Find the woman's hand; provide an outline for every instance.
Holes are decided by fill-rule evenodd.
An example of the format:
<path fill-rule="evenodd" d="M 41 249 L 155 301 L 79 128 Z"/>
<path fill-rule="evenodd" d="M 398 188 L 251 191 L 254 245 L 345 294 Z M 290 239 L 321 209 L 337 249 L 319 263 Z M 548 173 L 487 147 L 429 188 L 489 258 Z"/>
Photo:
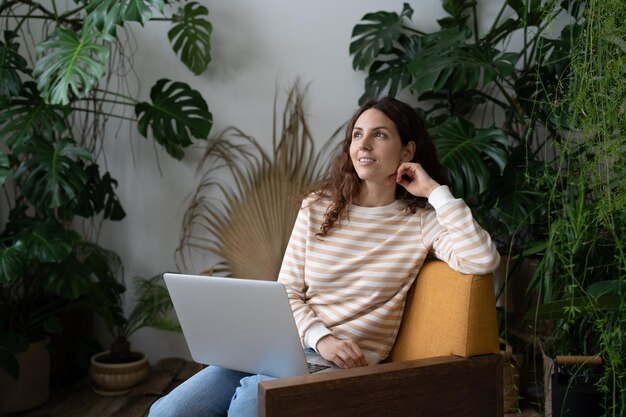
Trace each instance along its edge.
<path fill-rule="evenodd" d="M 325 359 L 333 363 L 339 367 L 345 369 L 363 366 L 367 366 L 368 364 L 364 354 L 355 342 L 351 340 L 344 340 L 335 338 L 333 335 L 327 335 L 319 340 L 316 347 L 317 352 Z"/>
<path fill-rule="evenodd" d="M 429 197 L 432 191 L 440 185 L 427 174 L 419 163 L 403 162 L 397 169 L 395 181 L 407 190 L 408 192 L 417 197 Z"/>

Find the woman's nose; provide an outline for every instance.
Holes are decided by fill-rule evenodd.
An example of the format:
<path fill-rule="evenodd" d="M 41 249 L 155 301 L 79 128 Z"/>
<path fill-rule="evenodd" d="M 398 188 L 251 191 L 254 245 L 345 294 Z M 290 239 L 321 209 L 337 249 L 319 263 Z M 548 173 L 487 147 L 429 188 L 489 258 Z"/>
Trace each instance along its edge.
<path fill-rule="evenodd" d="M 371 149 L 371 138 L 370 138 L 367 136 L 365 136 L 361 141 L 360 145 L 360 149 Z"/>

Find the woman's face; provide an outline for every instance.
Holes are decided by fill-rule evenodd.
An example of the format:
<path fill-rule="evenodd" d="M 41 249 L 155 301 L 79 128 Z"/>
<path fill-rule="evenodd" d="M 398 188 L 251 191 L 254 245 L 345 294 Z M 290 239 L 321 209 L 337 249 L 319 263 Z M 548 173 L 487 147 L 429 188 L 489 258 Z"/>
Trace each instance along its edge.
<path fill-rule="evenodd" d="M 376 109 L 368 109 L 360 115 L 355 124 L 352 133 L 352 138 L 349 151 L 352 163 L 360 179 L 366 181 L 386 183 L 390 176 L 394 176 L 401 162 L 410 160 L 413 155 L 414 145 L 403 145 L 394 122 L 381 111 Z"/>

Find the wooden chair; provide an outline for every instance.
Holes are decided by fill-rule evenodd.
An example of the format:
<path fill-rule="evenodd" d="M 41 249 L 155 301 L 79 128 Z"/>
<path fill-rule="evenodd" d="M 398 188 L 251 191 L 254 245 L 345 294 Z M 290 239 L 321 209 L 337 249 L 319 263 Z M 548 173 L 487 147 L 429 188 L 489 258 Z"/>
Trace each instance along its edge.
<path fill-rule="evenodd" d="M 503 416 L 502 358 L 499 354 L 495 301 L 492 275 L 464 275 L 453 270 L 442 261 L 431 261 L 423 266 L 414 285 L 408 295 L 402 324 L 395 344 L 387 363 L 367 367 L 266 381 L 259 383 L 259 417 L 325 416 L 357 416 L 361 417 L 390 416 L 469 417 Z"/>

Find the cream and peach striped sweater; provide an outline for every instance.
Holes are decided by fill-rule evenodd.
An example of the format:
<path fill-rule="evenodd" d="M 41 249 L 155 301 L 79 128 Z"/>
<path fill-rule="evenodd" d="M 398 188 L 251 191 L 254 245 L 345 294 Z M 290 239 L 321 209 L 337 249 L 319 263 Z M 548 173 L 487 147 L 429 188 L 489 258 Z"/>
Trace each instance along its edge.
<path fill-rule="evenodd" d="M 331 333 L 340 339 L 353 339 L 364 352 L 370 365 L 387 357 L 395 340 L 404 307 L 405 297 L 428 253 L 432 253 L 458 271 L 466 273 L 485 273 L 493 271 L 499 263 L 499 256 L 489 236 L 474 220 L 464 201 L 453 197 L 445 185 L 434 190 L 429 198 L 430 206 L 413 213 L 404 209 L 405 204 L 399 200 L 385 207 L 368 207 L 350 206 L 346 218 L 324 238 L 315 237 L 330 201 L 322 200 L 314 203 L 310 198 L 304 201 L 296 221 L 283 261 L 278 280 L 285 284 L 303 346 L 314 348 L 321 337 Z"/>

